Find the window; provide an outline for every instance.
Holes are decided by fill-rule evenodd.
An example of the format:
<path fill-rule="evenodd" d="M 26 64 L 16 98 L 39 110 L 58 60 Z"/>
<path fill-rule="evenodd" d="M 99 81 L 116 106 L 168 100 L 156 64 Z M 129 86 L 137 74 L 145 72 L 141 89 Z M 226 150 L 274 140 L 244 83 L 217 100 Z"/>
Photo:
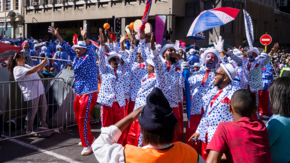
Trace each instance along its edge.
<path fill-rule="evenodd" d="M 10 10 L 10 0 L 6 0 L 6 10 Z"/>
<path fill-rule="evenodd" d="M 2 4 L 0 0 L 0 12 L 2 9 Z"/>
<path fill-rule="evenodd" d="M 18 6 L 19 0 L 15 0 L 15 9 L 18 10 Z"/>

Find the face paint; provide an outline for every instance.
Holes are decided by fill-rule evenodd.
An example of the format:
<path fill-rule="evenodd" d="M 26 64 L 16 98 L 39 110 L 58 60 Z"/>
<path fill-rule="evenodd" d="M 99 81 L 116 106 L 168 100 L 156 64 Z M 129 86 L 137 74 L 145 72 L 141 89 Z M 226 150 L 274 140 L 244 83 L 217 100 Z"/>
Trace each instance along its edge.
<path fill-rule="evenodd" d="M 204 61 L 206 65 L 206 67 L 210 69 L 215 68 L 216 63 L 217 65 L 218 59 L 216 55 L 212 53 L 208 53 L 207 55 L 206 53 L 205 61 Z"/>
<path fill-rule="evenodd" d="M 255 60 L 256 57 L 251 53 L 250 52 L 248 56 L 249 58 L 250 63 L 251 62 Z"/>

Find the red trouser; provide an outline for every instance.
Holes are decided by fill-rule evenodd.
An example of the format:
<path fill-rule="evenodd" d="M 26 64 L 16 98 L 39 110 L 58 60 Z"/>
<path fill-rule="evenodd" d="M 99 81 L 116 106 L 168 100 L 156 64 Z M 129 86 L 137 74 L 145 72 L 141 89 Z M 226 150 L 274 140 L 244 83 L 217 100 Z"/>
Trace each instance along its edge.
<path fill-rule="evenodd" d="M 127 137 L 127 142 L 125 143 L 136 146 L 137 148 L 138 144 L 139 138 L 141 131 L 141 129 L 137 118 L 135 121 L 133 121 L 129 129 L 129 131 Z"/>
<path fill-rule="evenodd" d="M 80 96 L 76 94 L 74 104 L 75 119 L 79 129 L 79 133 L 80 137 L 83 147 L 91 146 L 94 137 L 91 131 L 91 127 L 89 123 L 90 121 L 90 117 L 91 113 L 94 108 L 96 104 L 97 98 L 97 94 L 96 92 L 94 93 L 87 94 L 83 95 L 80 95 Z"/>
<path fill-rule="evenodd" d="M 260 114 L 263 115 L 269 116 L 273 114 L 271 112 L 269 115 L 269 95 L 268 90 L 261 90 L 263 91 L 259 91 L 259 106 Z"/>
<path fill-rule="evenodd" d="M 208 135 L 206 132 L 206 136 L 205 139 L 206 143 L 202 142 L 202 146 L 201 153 L 202 158 L 206 161 L 208 156 L 208 153 L 206 151 L 208 143 Z"/>
<path fill-rule="evenodd" d="M 126 107 L 125 116 L 129 115 L 133 110 L 135 105 L 135 101 L 131 101 L 131 97 L 129 102 L 128 103 L 126 99 Z M 131 124 L 130 124 L 128 128 L 127 126 L 127 129 L 123 132 L 124 134 L 124 138 L 123 145 L 124 147 L 127 143 L 127 137 Z"/>
<path fill-rule="evenodd" d="M 190 124 L 188 127 L 188 122 L 186 128 L 185 142 L 189 145 L 193 147 L 198 153 L 201 153 L 201 144 L 198 140 L 197 142 L 193 141 L 194 142 L 188 141 L 191 136 L 195 133 L 197 128 L 199 124 L 201 119 L 204 112 L 204 111 L 202 108 L 201 114 L 195 115 L 191 115 L 190 118 Z"/>
<path fill-rule="evenodd" d="M 183 119 L 183 106 L 181 101 L 178 105 L 179 109 L 180 117 L 180 127 L 181 129 L 180 138 L 178 139 L 183 140 L 184 133 L 183 128 L 184 128 Z"/>
<path fill-rule="evenodd" d="M 119 106 L 118 102 L 113 102 L 113 103 L 112 107 L 107 106 L 103 105 L 101 107 L 101 117 L 102 127 L 108 127 L 114 124 L 125 117 L 125 108 L 124 106 L 122 107 Z M 118 141 L 119 144 L 122 144 L 124 137 L 124 132 L 123 132 Z"/>
<path fill-rule="evenodd" d="M 175 117 L 176 115 L 176 117 L 178 121 L 177 124 L 178 122 L 178 127 L 177 125 L 175 131 L 174 135 L 174 139 L 173 142 L 180 141 L 182 141 L 182 137 L 180 136 L 182 132 L 183 128 L 181 126 L 183 122 L 183 119 L 182 121 L 180 115 L 179 111 L 179 107 L 174 107 L 173 109 L 172 107 Z"/>

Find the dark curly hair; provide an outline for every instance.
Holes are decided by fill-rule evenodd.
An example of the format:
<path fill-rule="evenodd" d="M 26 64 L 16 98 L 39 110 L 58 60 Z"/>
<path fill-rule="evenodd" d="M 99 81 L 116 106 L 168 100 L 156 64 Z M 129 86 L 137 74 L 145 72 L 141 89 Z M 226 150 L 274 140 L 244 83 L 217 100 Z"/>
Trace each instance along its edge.
<path fill-rule="evenodd" d="M 11 75 L 11 78 L 13 78 L 13 70 L 16 65 L 17 65 L 16 60 L 18 58 L 20 58 L 21 54 L 24 54 L 20 52 L 18 52 L 16 53 L 15 54 L 10 56 L 8 59 L 8 63 L 7 67 L 8 71 Z"/>
<path fill-rule="evenodd" d="M 282 116 L 289 117 L 290 117 L 290 77 L 282 77 L 277 79 L 272 83 L 272 84 L 269 89 L 269 91 L 271 102 L 270 104 L 273 114 L 278 114 Z"/>

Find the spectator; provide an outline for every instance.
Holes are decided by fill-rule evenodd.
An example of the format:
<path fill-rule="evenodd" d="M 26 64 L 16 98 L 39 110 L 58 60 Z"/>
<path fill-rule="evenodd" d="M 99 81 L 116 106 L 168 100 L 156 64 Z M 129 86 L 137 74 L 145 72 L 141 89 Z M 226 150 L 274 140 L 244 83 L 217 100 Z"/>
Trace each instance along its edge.
<path fill-rule="evenodd" d="M 67 64 L 65 67 L 65 69 L 69 70 L 73 70 L 72 65 L 71 64 Z"/>
<path fill-rule="evenodd" d="M 177 124 L 177 120 L 169 103 L 161 90 L 156 86 L 146 98 L 146 105 L 137 109 L 121 120 L 114 125 L 102 128 L 101 134 L 92 145 L 95 157 L 100 162 L 115 163 L 134 162 L 143 163 L 164 162 L 185 163 L 190 162 L 194 163 L 199 162 L 204 162 L 200 155 L 192 148 L 188 145 L 181 142 L 172 143 L 174 138 L 175 128 Z M 141 128 L 141 132 L 143 136 L 143 148 L 133 146 L 128 144 L 124 147 L 120 144 L 116 143 L 123 132 L 131 123 L 137 119 L 137 117 Z M 139 117 L 140 111 L 141 115 Z"/>
<path fill-rule="evenodd" d="M 212 139 L 207 148 L 207 152 L 209 152 L 207 162 L 219 162 L 224 152 L 226 156 L 227 163 L 237 162 L 238 163 L 253 163 L 251 162 L 260 163 L 271 162 L 271 154 L 269 141 L 269 137 L 267 129 L 263 121 L 259 120 L 252 120 L 252 115 L 257 111 L 256 102 L 256 98 L 254 94 L 250 91 L 246 89 L 241 89 L 236 91 L 233 95 L 229 106 L 229 110 L 234 118 L 234 122 L 228 122 L 220 123 Z"/>
<path fill-rule="evenodd" d="M 42 74 L 45 78 L 49 78 L 50 77 L 49 70 L 49 66 L 47 65 L 46 64 L 43 68 Z"/>
<path fill-rule="evenodd" d="M 290 143 L 289 139 L 290 135 L 290 104 L 289 106 L 290 100 L 290 77 L 282 77 L 280 78 L 279 78 L 275 81 L 273 83 L 269 88 L 271 109 L 273 113 L 273 116 L 271 117 L 266 125 L 269 133 L 269 138 L 271 149 L 272 158 L 272 162 L 277 163 L 283 163 L 290 162 L 290 149 L 289 151 Z"/>
<path fill-rule="evenodd" d="M 46 97 L 44 93 L 44 88 L 42 82 L 37 80 L 37 79 L 41 79 L 40 78 L 37 73 L 41 71 L 46 64 L 47 62 L 47 58 L 45 59 L 39 64 L 34 67 L 33 68 L 26 64 L 25 65 L 26 58 L 23 53 L 19 52 L 21 53 L 15 53 L 15 55 L 10 56 L 8 60 L 8 71 L 10 72 L 11 76 L 14 76 L 15 81 L 26 80 L 35 80 L 37 81 L 19 82 L 18 84 L 23 94 L 23 98 L 25 102 L 26 100 L 28 105 L 25 127 L 26 129 L 26 133 L 31 133 L 33 130 L 33 124 L 36 114 L 38 111 L 39 108 L 41 112 L 41 126 L 43 127 L 47 127 L 46 120 L 46 112 L 47 108 Z"/>
<path fill-rule="evenodd" d="M 24 54 L 26 60 L 25 64 L 27 64 L 32 67 L 33 67 L 33 61 L 30 55 L 30 51 L 28 42 L 23 42 L 22 46 L 23 48 L 21 51 L 22 54 Z"/>
<path fill-rule="evenodd" d="M 54 67 L 51 67 L 50 70 L 50 77 L 53 78 L 56 76 L 56 71 Z"/>

